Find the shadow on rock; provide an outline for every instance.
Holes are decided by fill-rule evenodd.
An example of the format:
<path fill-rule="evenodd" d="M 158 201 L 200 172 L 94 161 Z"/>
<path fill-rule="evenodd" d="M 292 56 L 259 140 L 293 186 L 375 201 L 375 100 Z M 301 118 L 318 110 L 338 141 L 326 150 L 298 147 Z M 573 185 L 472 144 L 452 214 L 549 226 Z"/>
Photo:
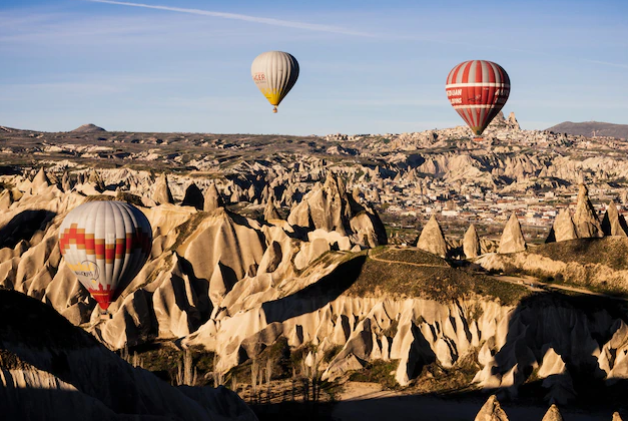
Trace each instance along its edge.
<path fill-rule="evenodd" d="M 628 322 L 627 302 L 587 295 L 566 295 L 554 292 L 545 292 L 523 298 L 510 317 L 506 342 L 494 355 L 494 364 L 490 373 L 501 381 L 501 387 L 497 388 L 499 398 L 539 403 L 543 401 L 584 408 L 618 408 L 628 390 L 628 380 L 608 381 L 606 372 L 601 367 L 597 356 L 604 352 L 603 348 L 624 323 Z M 486 390 L 496 389 L 486 386 Z"/>
<path fill-rule="evenodd" d="M 282 322 L 286 320 L 317 311 L 340 296 L 345 291 L 357 280 L 367 259 L 367 256 L 358 256 L 338 266 L 333 272 L 311 285 L 289 296 L 276 300 L 264 303 L 262 307 L 265 313 L 267 323 Z"/>
<path fill-rule="evenodd" d="M 47 224 L 56 216 L 55 212 L 44 210 L 26 210 L 13 217 L 7 224 L 0 228 L 0 249 L 7 247 L 14 248 L 21 240 L 29 241 L 38 230 L 45 231 Z"/>

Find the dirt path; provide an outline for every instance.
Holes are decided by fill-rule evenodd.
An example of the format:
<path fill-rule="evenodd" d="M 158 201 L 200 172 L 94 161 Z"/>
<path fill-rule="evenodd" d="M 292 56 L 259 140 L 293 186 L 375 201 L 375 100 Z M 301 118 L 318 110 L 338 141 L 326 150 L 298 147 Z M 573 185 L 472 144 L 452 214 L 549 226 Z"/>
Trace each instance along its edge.
<path fill-rule="evenodd" d="M 494 276 L 483 274 L 485 276 L 489 276 L 494 279 L 503 282 L 525 286 L 530 290 L 539 291 L 556 290 L 569 292 L 611 299 L 621 301 L 628 302 L 628 298 L 614 296 L 602 293 L 600 293 L 581 288 L 557 284 L 550 284 L 542 282 L 537 278 L 529 276 L 522 277 L 508 276 Z"/>
<path fill-rule="evenodd" d="M 382 259 L 371 254 L 369 249 L 369 258 L 375 261 L 386 263 L 390 263 L 399 264 L 417 267 L 440 268 L 451 268 L 451 266 L 447 265 L 442 265 L 424 264 L 414 263 L 394 260 Z"/>

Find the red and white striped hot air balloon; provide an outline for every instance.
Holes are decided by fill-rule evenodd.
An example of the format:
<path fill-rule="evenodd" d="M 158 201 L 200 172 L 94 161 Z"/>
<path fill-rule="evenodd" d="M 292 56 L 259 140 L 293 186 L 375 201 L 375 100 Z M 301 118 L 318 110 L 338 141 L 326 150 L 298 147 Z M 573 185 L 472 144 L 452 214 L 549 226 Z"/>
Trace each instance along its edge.
<path fill-rule="evenodd" d="M 481 140 L 481 134 L 506 103 L 510 92 L 510 79 L 505 70 L 498 64 L 484 60 L 471 60 L 459 64 L 452 69 L 447 77 L 446 86 L 447 96 L 451 104 L 471 129 L 476 136 L 475 140 Z"/>
<path fill-rule="evenodd" d="M 113 201 L 96 201 L 83 204 L 72 210 L 65 218 L 60 227 L 59 236 L 60 251 L 69 267 L 98 303 L 102 310 L 106 311 L 111 302 L 115 301 L 123 290 L 133 279 L 144 265 L 150 254 L 152 242 L 152 230 L 149 222 L 142 212 L 128 203 Z"/>

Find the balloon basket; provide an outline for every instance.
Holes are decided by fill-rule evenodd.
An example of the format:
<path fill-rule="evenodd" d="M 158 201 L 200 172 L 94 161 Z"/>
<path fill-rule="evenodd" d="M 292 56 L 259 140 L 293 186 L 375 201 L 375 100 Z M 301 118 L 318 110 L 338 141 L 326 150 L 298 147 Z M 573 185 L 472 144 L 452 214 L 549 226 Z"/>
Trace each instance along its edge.
<path fill-rule="evenodd" d="M 277 113 L 278 112 L 278 108 L 275 106 L 273 109 L 273 113 Z"/>
<path fill-rule="evenodd" d="M 101 322 L 103 320 L 108 320 L 112 319 L 112 315 L 107 311 L 109 310 L 104 310 L 100 309 L 99 313 Z"/>
<path fill-rule="evenodd" d="M 479 136 L 477 136 L 473 138 L 473 141 L 478 142 L 482 142 L 484 140 L 483 137 Z"/>

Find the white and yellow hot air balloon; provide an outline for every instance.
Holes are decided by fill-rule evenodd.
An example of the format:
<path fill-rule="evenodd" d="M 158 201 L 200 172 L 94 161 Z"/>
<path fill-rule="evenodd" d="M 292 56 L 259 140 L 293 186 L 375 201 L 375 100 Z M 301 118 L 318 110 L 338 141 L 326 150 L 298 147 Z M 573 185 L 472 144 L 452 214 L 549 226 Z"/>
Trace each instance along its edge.
<path fill-rule="evenodd" d="M 274 106 L 273 112 L 277 113 L 277 107 L 292 88 L 298 79 L 299 73 L 299 65 L 295 57 L 288 53 L 277 51 L 270 51 L 261 54 L 253 61 L 251 69 L 252 77 L 257 86 L 273 107 Z"/>

